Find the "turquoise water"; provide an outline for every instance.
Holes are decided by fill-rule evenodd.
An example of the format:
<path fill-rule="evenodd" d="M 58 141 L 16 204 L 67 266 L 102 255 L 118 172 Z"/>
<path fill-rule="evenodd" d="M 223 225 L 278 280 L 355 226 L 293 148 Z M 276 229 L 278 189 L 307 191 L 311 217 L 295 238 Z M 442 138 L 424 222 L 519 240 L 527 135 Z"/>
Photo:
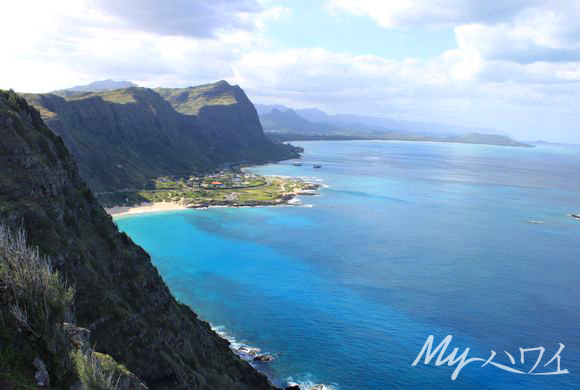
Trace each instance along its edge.
<path fill-rule="evenodd" d="M 192 210 L 130 216 L 117 219 L 118 225 L 147 250 L 172 291 L 205 319 L 241 343 L 258 347 L 277 357 L 273 363 L 261 367 L 283 384 L 285 380 L 328 384 L 346 390 L 401 388 L 580 389 L 580 223 L 568 215 L 580 211 L 580 147 L 543 145 L 532 149 L 433 143 L 352 141 L 348 142 L 304 142 L 304 166 L 294 166 L 289 162 L 253 168 L 257 173 L 310 177 L 327 185 L 318 197 L 301 197 L 302 206 Z M 411 366 L 429 335 L 435 335 L 435 346 L 447 335 L 453 335 L 452 348 L 470 348 L 469 357 L 488 359 L 493 349 L 497 354 L 492 361 L 527 372 L 534 366 L 538 352 L 527 352 L 522 365 L 519 348 L 545 347 L 544 357 L 534 372 L 556 371 L 556 361 L 545 367 L 562 342 L 561 367 L 571 374 L 540 376 L 515 374 L 477 361 L 464 367 L 455 381 L 450 380 L 454 367 L 419 364 Z M 311 163 L 321 163 L 322 169 L 312 169 Z M 504 351 L 515 358 L 513 366 Z"/>

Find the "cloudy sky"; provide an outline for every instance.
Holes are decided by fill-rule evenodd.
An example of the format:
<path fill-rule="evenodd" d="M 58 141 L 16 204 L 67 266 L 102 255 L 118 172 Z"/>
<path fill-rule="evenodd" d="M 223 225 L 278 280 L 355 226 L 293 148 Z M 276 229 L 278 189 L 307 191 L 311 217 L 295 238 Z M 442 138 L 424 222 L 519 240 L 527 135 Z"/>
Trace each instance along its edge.
<path fill-rule="evenodd" d="M 106 78 L 132 81 L 144 86 L 188 86 L 224 79 L 242 86 L 254 102 L 284 104 L 298 108 L 317 107 L 331 113 L 357 113 L 409 120 L 441 122 L 472 127 L 488 127 L 503 130 L 522 140 L 544 139 L 580 143 L 580 0 L 396 0 L 163 0 L 21 0 L 3 3 L 0 27 L 0 87 L 26 92 L 43 92 Z"/>

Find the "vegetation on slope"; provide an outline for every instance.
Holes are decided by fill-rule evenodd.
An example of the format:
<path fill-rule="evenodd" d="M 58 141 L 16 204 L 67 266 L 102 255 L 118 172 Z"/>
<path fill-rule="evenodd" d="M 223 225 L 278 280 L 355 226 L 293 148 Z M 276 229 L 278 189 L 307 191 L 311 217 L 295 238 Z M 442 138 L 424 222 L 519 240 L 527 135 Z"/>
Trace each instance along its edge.
<path fill-rule="evenodd" d="M 264 162 L 297 157 L 297 151 L 291 146 L 273 142 L 264 135 L 254 108 L 241 89 L 223 82 L 197 88 L 187 89 L 184 103 L 177 104 L 180 95 L 184 93 L 182 89 L 163 89 L 164 97 L 149 88 L 132 87 L 110 91 L 92 92 L 83 92 L 64 97 L 51 94 L 28 94 L 22 95 L 40 111 L 47 125 L 62 138 L 78 163 L 81 174 L 94 191 L 109 191 L 127 188 L 142 188 L 155 178 L 166 175 L 187 175 L 213 171 L 232 164 Z M 187 115 L 175 110 L 187 106 Z"/>
<path fill-rule="evenodd" d="M 92 350 L 89 345 L 88 330 L 79 328 L 74 325 L 73 302 L 74 290 L 63 281 L 58 271 L 54 270 L 49 259 L 40 255 L 37 249 L 27 246 L 24 231 L 20 230 L 14 235 L 0 220 L 0 326 L 3 330 L 0 334 L 0 382 L 1 388 L 32 389 L 37 385 L 63 387 L 74 384 L 85 389 L 129 389 L 146 388 L 133 374 L 114 361 L 112 357 Z M 74 336 L 82 333 L 86 337 L 80 338 Z"/>
<path fill-rule="evenodd" d="M 178 111 L 184 114 L 191 115 L 198 115 L 200 111 L 203 107 L 216 105 L 221 106 L 232 105 L 238 103 L 240 94 L 238 90 L 230 88 L 229 84 L 224 81 L 194 87 L 184 88 L 156 88 L 155 91 L 161 95 L 166 100 Z"/>
<path fill-rule="evenodd" d="M 38 112 L 13 92 L 0 91 L 0 217 L 11 230 L 23 226 L 28 233 L 28 244 L 38 248 L 40 253 L 51 257 L 55 268 L 75 289 L 75 315 L 78 326 L 91 330 L 91 338 L 98 348 L 141 378 L 151 389 L 271 389 L 268 379 L 232 353 L 228 342 L 217 335 L 206 322 L 200 321 L 190 308 L 176 301 L 152 264 L 147 253 L 133 243 L 127 235 L 120 232 L 80 177 L 75 162 L 61 139 L 45 126 Z M 13 342 L 21 342 L 22 336 Z"/>

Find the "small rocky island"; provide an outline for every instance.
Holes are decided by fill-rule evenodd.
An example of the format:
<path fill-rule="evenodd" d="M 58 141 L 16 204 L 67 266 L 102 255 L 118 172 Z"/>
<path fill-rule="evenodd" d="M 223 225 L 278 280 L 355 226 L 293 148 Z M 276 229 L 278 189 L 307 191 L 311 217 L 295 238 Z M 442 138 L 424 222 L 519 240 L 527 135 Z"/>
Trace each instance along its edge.
<path fill-rule="evenodd" d="M 317 195 L 314 191 L 320 188 L 320 184 L 311 183 L 298 179 L 273 176 L 262 176 L 246 172 L 239 172 L 223 171 L 218 173 L 200 176 L 170 177 L 160 177 L 149 184 L 145 190 L 126 190 L 98 193 L 97 196 L 100 202 L 107 207 L 122 206 L 134 206 L 146 203 L 172 202 L 180 204 L 188 208 L 202 208 L 216 206 L 243 207 L 250 206 L 278 205 L 289 203 L 296 195 Z"/>

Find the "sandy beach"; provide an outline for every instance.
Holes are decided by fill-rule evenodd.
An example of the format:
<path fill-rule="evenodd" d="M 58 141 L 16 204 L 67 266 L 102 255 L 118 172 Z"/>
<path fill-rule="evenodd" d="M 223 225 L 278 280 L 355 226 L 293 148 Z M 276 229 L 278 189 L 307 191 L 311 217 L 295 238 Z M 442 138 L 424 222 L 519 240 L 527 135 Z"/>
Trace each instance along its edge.
<path fill-rule="evenodd" d="M 105 209 L 112 216 L 117 217 L 127 215 L 169 211 L 200 208 L 219 207 L 241 207 L 264 206 L 274 206 L 286 204 L 294 205 L 299 203 L 295 198 L 301 195 L 318 195 L 315 191 L 321 185 L 309 183 L 307 188 L 296 188 L 286 189 L 283 184 L 279 198 L 270 200 L 248 200 L 241 202 L 229 199 L 225 200 L 206 200 L 196 203 L 185 204 L 176 202 L 166 202 L 144 203 L 133 206 L 117 206 Z"/>
<path fill-rule="evenodd" d="M 139 214 L 153 212 L 180 210 L 187 209 L 185 205 L 179 203 L 173 202 L 159 202 L 155 203 L 144 203 L 140 205 L 136 206 L 117 206 L 110 208 L 106 208 L 106 211 L 111 215 L 116 217 L 124 215 Z"/>

